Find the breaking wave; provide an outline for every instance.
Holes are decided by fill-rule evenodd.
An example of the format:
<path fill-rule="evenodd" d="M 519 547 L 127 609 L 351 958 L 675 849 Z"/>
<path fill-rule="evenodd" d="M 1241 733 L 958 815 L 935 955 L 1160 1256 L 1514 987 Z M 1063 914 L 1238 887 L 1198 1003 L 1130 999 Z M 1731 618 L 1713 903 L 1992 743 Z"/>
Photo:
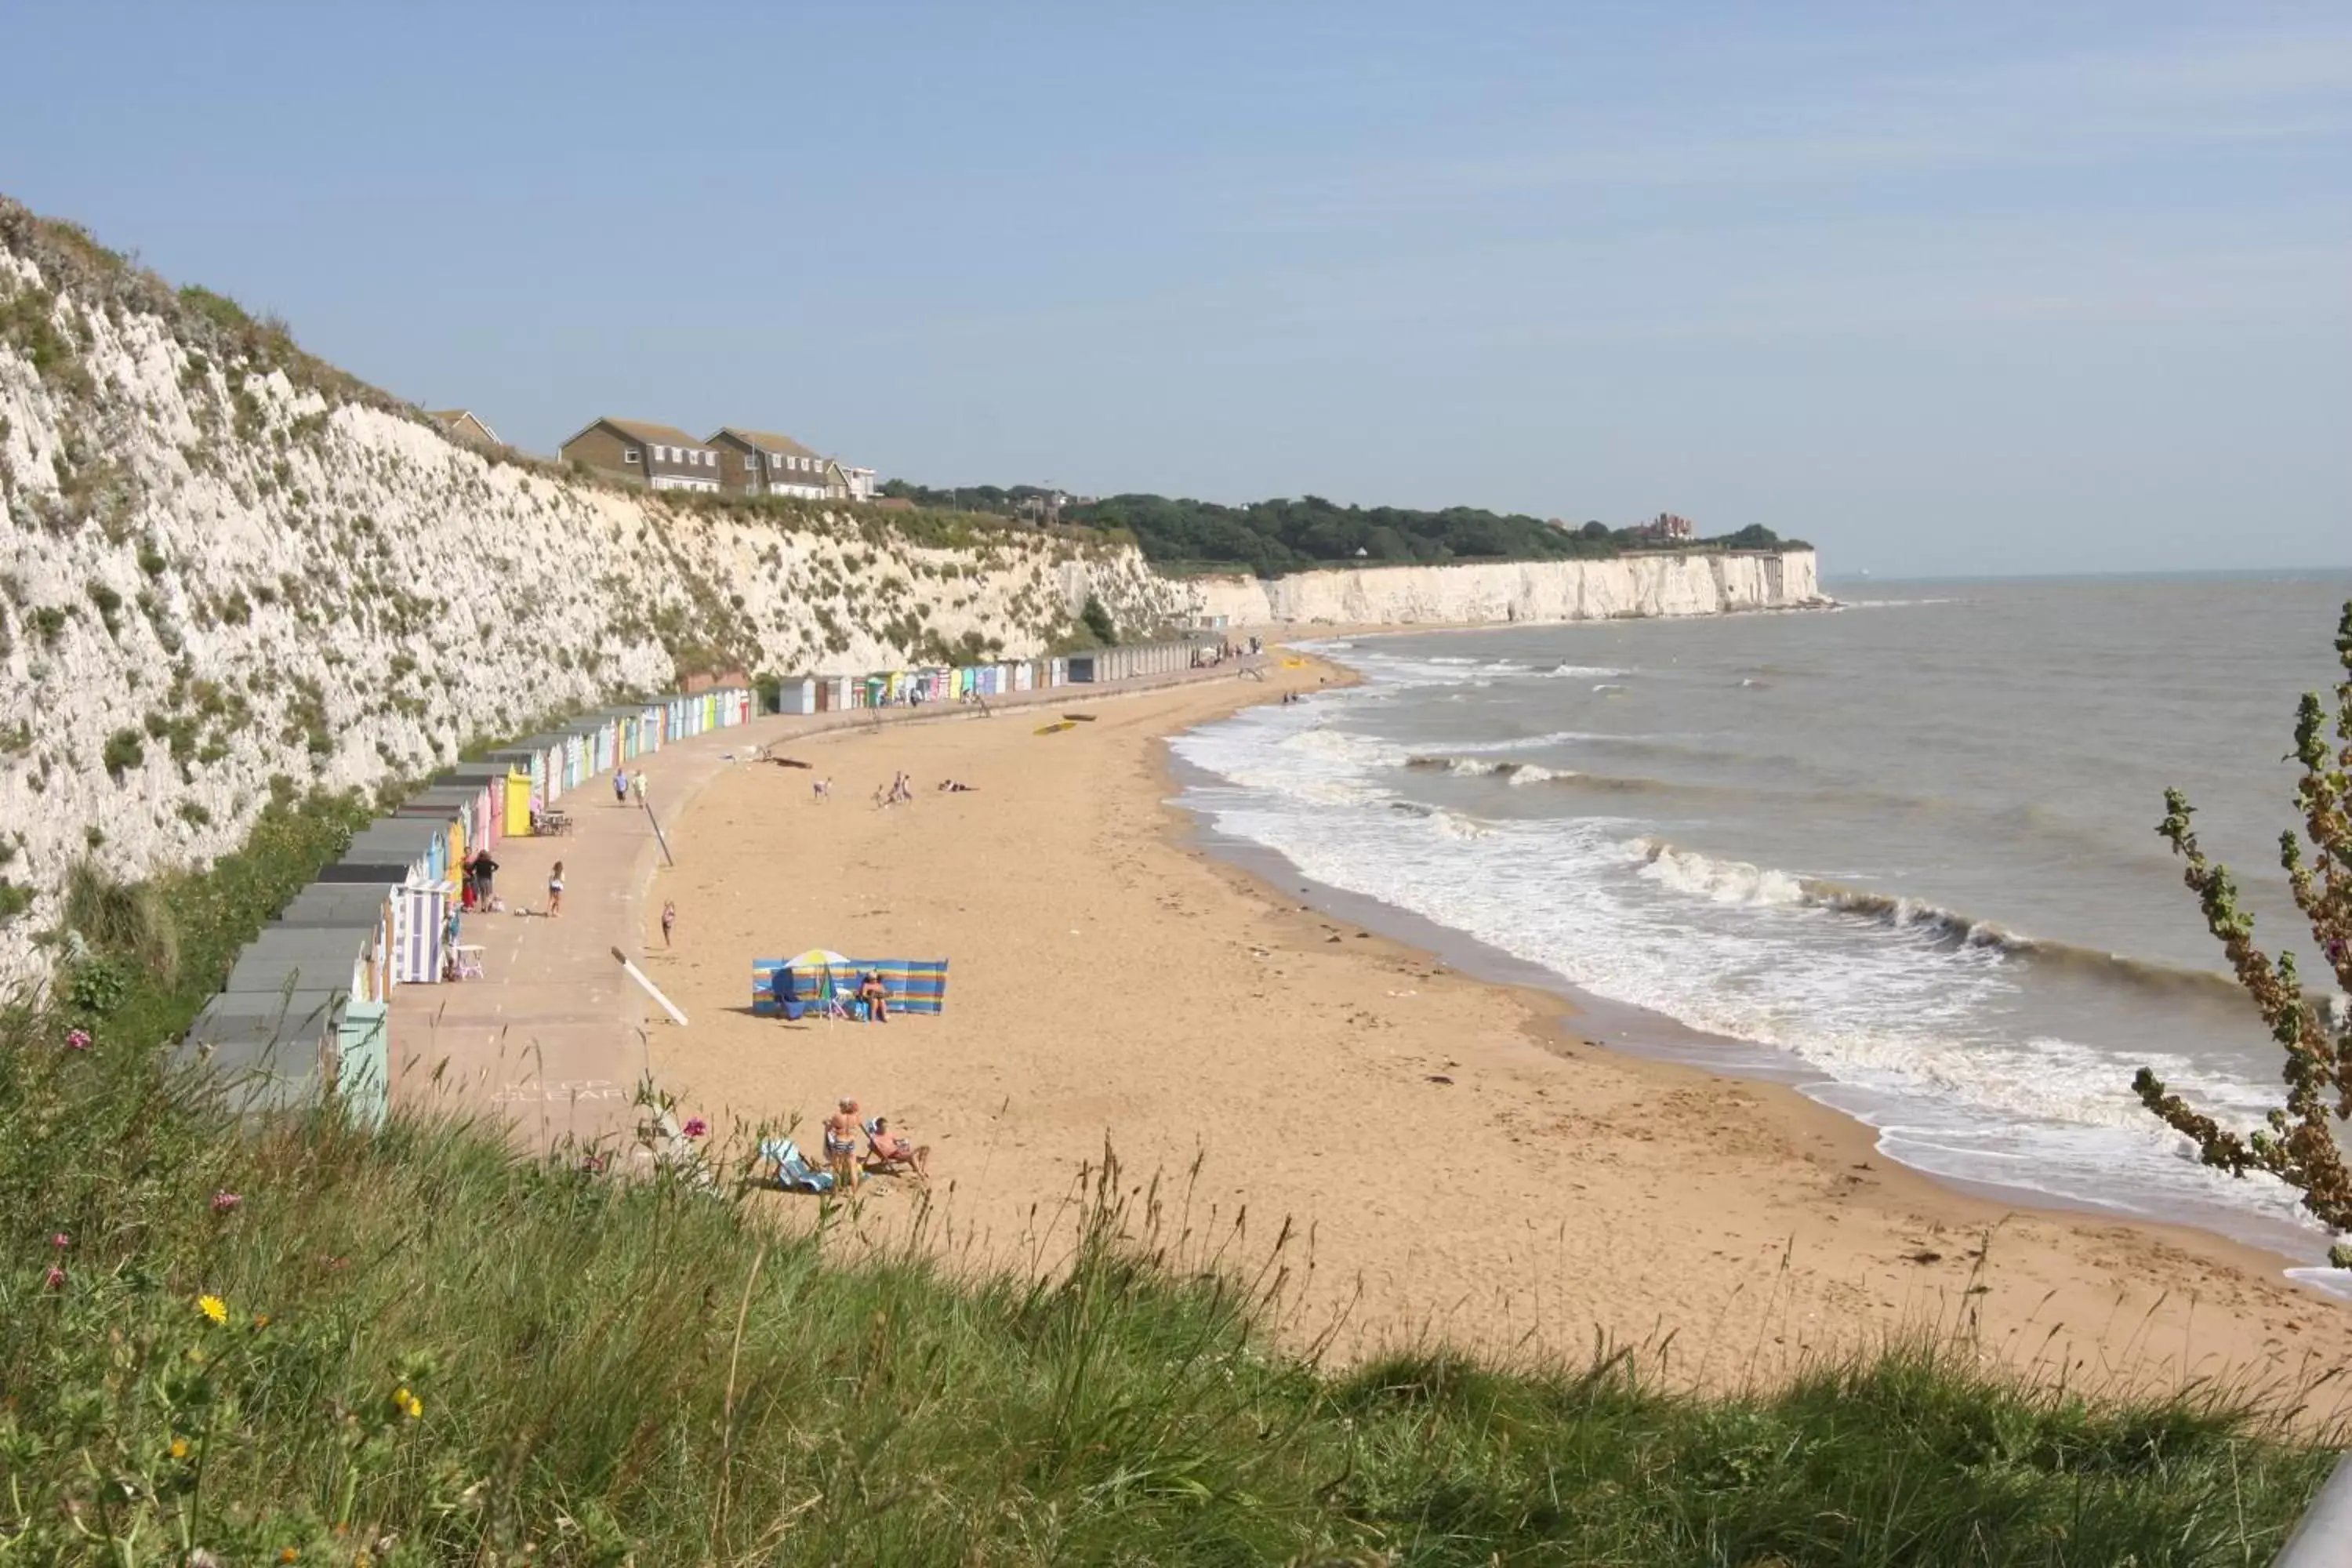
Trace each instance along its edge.
<path fill-rule="evenodd" d="M 1641 875 L 1658 885 L 1721 903 L 1809 907 L 1921 935 L 1952 948 L 1985 950 L 2157 994 L 2235 996 L 2236 982 L 2221 973 L 2166 964 L 2019 932 L 1994 922 L 1925 900 L 1804 877 L 1734 859 L 1718 859 L 1654 838 L 1642 838 L 1630 847 L 1645 863 Z"/>
<path fill-rule="evenodd" d="M 1653 777 L 1602 774 L 1488 756 L 1425 754 L 1408 757 L 1404 766 L 1423 771 L 1441 771 L 1461 776 L 1499 777 L 1515 785 L 1550 784 L 1604 793 L 1630 795 L 1687 795 L 1714 793 L 1707 786 L 1680 784 Z"/>

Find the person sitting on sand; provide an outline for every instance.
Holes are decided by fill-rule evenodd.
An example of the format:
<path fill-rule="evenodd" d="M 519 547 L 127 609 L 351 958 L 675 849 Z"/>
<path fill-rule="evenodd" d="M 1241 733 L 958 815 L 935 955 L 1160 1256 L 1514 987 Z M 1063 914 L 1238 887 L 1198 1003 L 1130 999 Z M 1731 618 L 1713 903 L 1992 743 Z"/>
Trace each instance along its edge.
<path fill-rule="evenodd" d="M 941 781 L 938 787 L 940 791 L 950 793 L 972 793 L 974 787 L 950 778 Z"/>
<path fill-rule="evenodd" d="M 835 1176 L 835 1191 L 844 1193 L 854 1191 L 857 1179 L 856 1137 L 862 1130 L 857 1117 L 858 1104 L 855 1098 L 844 1097 L 837 1100 L 837 1111 L 822 1124 L 828 1165 Z"/>
<path fill-rule="evenodd" d="M 857 998 L 867 1005 L 871 1021 L 887 1023 L 888 1016 L 888 995 L 886 984 L 877 972 L 867 972 L 861 979 L 857 992 Z"/>
<path fill-rule="evenodd" d="M 891 1174 L 902 1170 L 910 1171 L 919 1179 L 929 1181 L 928 1161 L 929 1146 L 913 1146 L 904 1137 L 890 1131 L 887 1117 L 877 1117 L 868 1142 L 869 1152 L 866 1169 L 870 1173 Z"/>

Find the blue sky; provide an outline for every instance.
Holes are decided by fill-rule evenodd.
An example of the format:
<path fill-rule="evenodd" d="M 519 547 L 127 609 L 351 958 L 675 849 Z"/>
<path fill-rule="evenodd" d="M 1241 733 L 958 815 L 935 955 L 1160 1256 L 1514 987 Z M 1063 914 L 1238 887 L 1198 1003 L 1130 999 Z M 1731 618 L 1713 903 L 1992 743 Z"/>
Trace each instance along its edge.
<path fill-rule="evenodd" d="M 286 316 L 310 348 L 407 398 L 477 408 L 516 444 L 547 451 L 595 414 L 781 428 L 846 458 L 919 480 L 1492 507 L 1622 523 L 1669 508 L 1723 529 L 1756 521 L 1822 544 L 1832 572 L 1938 573 L 2352 564 L 2352 21 L 2342 5 L 134 5 L 18 0 L 0 106 L 0 189 L 189 280 Z"/>

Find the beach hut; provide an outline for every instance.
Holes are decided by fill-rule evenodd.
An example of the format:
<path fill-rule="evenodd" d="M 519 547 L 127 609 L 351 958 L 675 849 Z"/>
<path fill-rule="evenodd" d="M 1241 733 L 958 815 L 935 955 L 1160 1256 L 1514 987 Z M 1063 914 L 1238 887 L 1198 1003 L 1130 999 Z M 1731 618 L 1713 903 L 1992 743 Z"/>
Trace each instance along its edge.
<path fill-rule="evenodd" d="M 471 830 L 473 848 L 493 847 L 505 837 L 528 835 L 530 786 L 529 772 L 516 772 L 509 763 L 486 762 L 458 764 L 434 776 L 428 788 L 438 789 L 462 785 L 476 786 L 480 790 L 479 818 Z M 518 798 L 521 816 L 519 826 L 514 821 Z"/>
<path fill-rule="evenodd" d="M 564 737 L 547 731 L 490 752 L 487 761 L 507 763 L 513 771 L 528 773 L 534 807 L 543 809 L 563 794 L 562 758 L 565 748 Z"/>
<path fill-rule="evenodd" d="M 340 987 L 278 993 L 221 993 L 206 1003 L 173 1053 L 175 1065 L 203 1069 L 224 1108 L 243 1118 L 321 1101 L 336 1082 L 338 1041 L 349 993 Z"/>
<path fill-rule="evenodd" d="M 339 927 L 268 927 L 243 949 L 222 988 L 225 993 L 280 992 L 341 988 L 353 997 L 371 998 L 377 993 L 374 983 L 376 926 L 355 924 Z"/>
<path fill-rule="evenodd" d="M 449 823 L 446 865 L 452 879 L 462 879 L 462 866 L 489 837 L 488 819 L 492 812 L 488 785 L 481 783 L 464 783 L 428 786 L 394 807 L 393 818 L 401 821 L 425 821 L 446 820 Z"/>
<path fill-rule="evenodd" d="M 817 711 L 817 680 L 803 677 L 794 677 L 779 681 L 776 697 L 776 711 L 782 714 L 803 715 Z"/>
<path fill-rule="evenodd" d="M 381 1131 L 388 1117 L 388 1089 L 391 1067 L 388 1005 L 385 1002 L 354 999 L 345 1005 L 338 1032 L 335 1092 L 353 1123 L 371 1132 Z"/>
<path fill-rule="evenodd" d="M 396 984 L 433 984 L 441 981 L 445 967 L 447 919 L 456 900 L 452 890 L 444 885 L 408 885 L 394 892 L 392 958 L 393 981 Z"/>
<path fill-rule="evenodd" d="M 452 878 L 450 822 L 436 816 L 418 818 L 380 818 L 356 832 L 337 864 L 322 869 L 318 879 L 325 881 L 364 881 L 377 879 L 342 869 L 394 865 L 408 867 L 410 872 L 400 880 L 438 882 Z"/>

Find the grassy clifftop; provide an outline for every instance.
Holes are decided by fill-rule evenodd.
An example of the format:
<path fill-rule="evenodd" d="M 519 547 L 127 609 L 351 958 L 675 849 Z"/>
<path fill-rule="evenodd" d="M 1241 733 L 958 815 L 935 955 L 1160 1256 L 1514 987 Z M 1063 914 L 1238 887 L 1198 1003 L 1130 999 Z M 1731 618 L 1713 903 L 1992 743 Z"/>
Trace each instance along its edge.
<path fill-rule="evenodd" d="M 1429 1349 L 1342 1371 L 1317 1367 L 1269 1342 L 1257 1280 L 1205 1268 L 1157 1191 L 1098 1170 L 1047 1276 L 952 1279 L 909 1252 L 845 1262 L 686 1168 L 616 1180 L 602 1150 L 526 1161 L 485 1131 L 402 1121 L 369 1139 L 321 1113 L 234 1135 L 160 1071 L 152 1045 L 191 1009 L 207 976 L 348 826 L 341 806 L 281 806 L 247 852 L 159 897 L 113 891 L 90 924 L 108 978 L 0 1020 L 0 1559 L 23 1562 L 661 1563 L 2232 1563 L 2267 1560 L 2330 1461 L 2220 1391 L 2113 1406 L 2012 1385 L 1977 1366 L 1963 1343 L 1899 1348 L 1747 1397 L 1706 1400 L 1657 1392 L 1627 1357 L 1507 1372 Z"/>

